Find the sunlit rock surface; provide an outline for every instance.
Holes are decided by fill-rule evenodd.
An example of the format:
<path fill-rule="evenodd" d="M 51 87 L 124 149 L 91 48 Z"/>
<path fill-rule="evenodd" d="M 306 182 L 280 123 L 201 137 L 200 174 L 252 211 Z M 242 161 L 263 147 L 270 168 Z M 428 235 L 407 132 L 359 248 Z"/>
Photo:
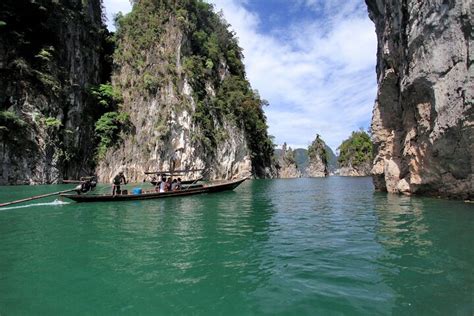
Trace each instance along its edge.
<path fill-rule="evenodd" d="M 370 18 L 374 21 L 378 40 L 377 67 L 378 93 L 373 112 L 372 131 L 375 144 L 373 175 L 376 189 L 389 192 L 410 194 L 414 193 L 455 198 L 474 198 L 473 165 L 474 144 L 473 79 L 473 50 L 472 1 L 461 0 L 451 1 L 402 1 L 366 0 Z"/>
<path fill-rule="evenodd" d="M 330 156 L 330 152 L 328 151 L 328 147 L 318 134 L 315 139 L 312 143 L 308 148 L 308 152 L 309 160 L 308 166 L 306 170 L 307 177 L 325 177 L 329 175 L 328 163 Z"/>
<path fill-rule="evenodd" d="M 298 178 L 302 176 L 302 174 L 298 167 L 295 156 L 295 151 L 290 147 L 288 147 L 286 143 L 284 143 L 281 150 L 276 150 L 277 168 L 277 178 Z"/>

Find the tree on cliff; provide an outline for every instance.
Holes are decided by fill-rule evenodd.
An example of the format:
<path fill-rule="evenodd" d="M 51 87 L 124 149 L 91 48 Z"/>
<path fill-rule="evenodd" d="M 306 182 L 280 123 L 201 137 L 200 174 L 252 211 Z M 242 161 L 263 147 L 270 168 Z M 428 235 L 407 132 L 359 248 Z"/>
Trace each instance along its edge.
<path fill-rule="evenodd" d="M 329 175 L 328 166 L 328 161 L 329 159 L 327 150 L 327 146 L 320 136 L 321 135 L 317 134 L 316 138 L 308 148 L 309 164 L 308 168 L 308 172 L 309 176 L 319 177 L 323 177 Z"/>
<path fill-rule="evenodd" d="M 343 141 L 341 145 L 338 148 L 339 152 L 339 156 L 338 161 L 340 167 L 356 167 L 360 166 L 364 164 L 372 164 L 373 154 L 372 150 L 373 146 L 371 139 L 368 133 L 361 129 L 361 130 L 352 132 L 351 136 L 347 139 Z"/>
<path fill-rule="evenodd" d="M 290 165 L 295 164 L 296 167 L 296 162 L 294 152 L 291 147 L 288 147 L 286 143 L 286 141 L 282 146 L 282 153 L 281 158 L 284 164 L 286 165 Z"/>

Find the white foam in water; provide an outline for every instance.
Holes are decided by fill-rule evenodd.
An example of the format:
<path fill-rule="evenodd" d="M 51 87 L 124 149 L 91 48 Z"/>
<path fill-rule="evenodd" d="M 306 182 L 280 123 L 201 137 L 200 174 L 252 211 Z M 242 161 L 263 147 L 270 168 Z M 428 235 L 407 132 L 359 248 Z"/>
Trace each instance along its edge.
<path fill-rule="evenodd" d="M 7 210 L 24 208 L 40 206 L 49 206 L 66 205 L 72 203 L 70 202 L 65 202 L 57 199 L 52 202 L 42 203 L 37 203 L 24 205 L 8 207 L 0 207 L 0 211 Z"/>

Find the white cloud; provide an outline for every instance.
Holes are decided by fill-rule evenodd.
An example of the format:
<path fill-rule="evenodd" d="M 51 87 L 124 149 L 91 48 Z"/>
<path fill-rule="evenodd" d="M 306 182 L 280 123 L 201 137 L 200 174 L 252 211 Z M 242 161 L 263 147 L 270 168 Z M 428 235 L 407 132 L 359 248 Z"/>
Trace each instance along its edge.
<path fill-rule="evenodd" d="M 277 143 L 287 142 L 293 147 L 306 147 L 315 137 L 316 133 L 321 134 L 324 140 L 334 149 L 354 130 L 368 125 L 376 92 L 375 68 L 376 54 L 376 40 L 374 26 L 367 16 L 363 1 L 349 0 L 299 0 L 294 2 L 294 7 L 303 6 L 314 11 L 314 20 L 296 22 L 285 30 L 279 29 L 279 37 L 272 33 L 263 33 L 259 31 L 260 19 L 258 15 L 245 9 L 243 1 L 235 0 L 213 0 L 217 10 L 223 10 L 224 16 L 236 33 L 244 52 L 247 75 L 253 87 L 259 90 L 261 96 L 270 102 L 270 106 L 265 109 L 271 134 L 275 136 Z"/>
<path fill-rule="evenodd" d="M 107 28 L 111 31 L 115 31 L 114 20 L 113 18 L 115 14 L 119 13 L 117 12 L 127 13 L 131 11 L 131 5 L 130 0 L 103 0 L 103 4 L 105 8 L 107 20 Z"/>

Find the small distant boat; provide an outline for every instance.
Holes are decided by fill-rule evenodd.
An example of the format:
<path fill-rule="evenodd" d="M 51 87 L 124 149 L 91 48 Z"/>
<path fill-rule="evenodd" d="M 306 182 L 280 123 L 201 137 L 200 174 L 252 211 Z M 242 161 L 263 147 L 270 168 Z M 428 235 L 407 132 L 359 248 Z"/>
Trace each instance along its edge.
<path fill-rule="evenodd" d="M 183 196 L 207 193 L 212 193 L 233 190 L 246 180 L 245 178 L 237 180 L 225 181 L 212 184 L 185 187 L 181 190 L 165 192 L 161 193 L 153 191 L 146 191 L 140 194 L 119 194 L 115 195 L 107 194 L 60 194 L 60 196 L 79 202 L 97 202 L 118 201 L 141 200 L 156 199 L 161 198 Z"/>

